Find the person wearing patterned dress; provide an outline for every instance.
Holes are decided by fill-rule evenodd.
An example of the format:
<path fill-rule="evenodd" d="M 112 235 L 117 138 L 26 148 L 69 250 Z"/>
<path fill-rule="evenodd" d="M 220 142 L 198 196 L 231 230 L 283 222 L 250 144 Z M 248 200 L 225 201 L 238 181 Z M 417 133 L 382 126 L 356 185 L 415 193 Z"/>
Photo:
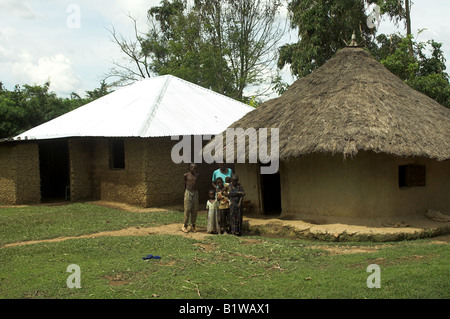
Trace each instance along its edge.
<path fill-rule="evenodd" d="M 206 208 L 208 210 L 207 221 L 207 233 L 212 234 L 216 234 L 220 233 L 220 223 L 219 208 L 219 204 L 215 197 L 217 193 L 212 188 L 209 192 L 209 198 L 211 198 L 207 201 Z"/>
<path fill-rule="evenodd" d="M 230 215 L 231 233 L 237 236 L 241 236 L 242 232 L 242 201 L 245 194 L 244 190 L 240 183 L 239 184 L 239 179 L 237 175 L 232 175 L 232 181 L 230 185 L 229 193 L 230 205 Z"/>

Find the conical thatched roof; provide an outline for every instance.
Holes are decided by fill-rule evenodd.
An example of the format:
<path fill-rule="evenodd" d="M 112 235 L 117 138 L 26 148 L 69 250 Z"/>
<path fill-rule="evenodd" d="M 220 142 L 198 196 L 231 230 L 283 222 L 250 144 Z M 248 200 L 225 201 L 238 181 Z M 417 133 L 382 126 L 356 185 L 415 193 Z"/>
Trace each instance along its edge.
<path fill-rule="evenodd" d="M 369 53 L 360 48 L 347 47 L 341 50 L 324 65 L 308 76 L 297 80 L 281 97 L 268 101 L 233 124 L 231 128 L 279 128 L 279 155 L 281 160 L 314 153 L 323 153 L 342 154 L 346 156 L 354 156 L 360 151 L 380 152 L 407 157 L 419 156 L 442 160 L 450 159 L 450 110 L 421 93 L 411 88 L 374 59 Z"/>

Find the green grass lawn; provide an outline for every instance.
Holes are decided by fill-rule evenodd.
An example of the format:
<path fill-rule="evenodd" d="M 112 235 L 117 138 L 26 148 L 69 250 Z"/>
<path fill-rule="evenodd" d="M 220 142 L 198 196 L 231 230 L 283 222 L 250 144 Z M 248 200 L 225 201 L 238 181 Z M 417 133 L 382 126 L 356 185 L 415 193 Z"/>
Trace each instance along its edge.
<path fill-rule="evenodd" d="M 435 243 L 432 239 L 385 243 L 332 243 L 285 238 L 272 238 L 246 234 L 241 237 L 226 235 L 215 235 L 199 240 L 186 237 L 180 231 L 180 236 L 160 235 L 71 239 L 65 241 L 0 248 L 0 299 L 40 298 L 77 299 L 147 298 L 164 299 L 321 299 L 338 298 L 360 299 L 367 298 L 435 298 L 446 299 L 450 297 L 450 251 L 447 244 Z M 146 227 L 177 223 L 181 226 L 182 212 L 131 213 L 87 204 L 72 204 L 64 206 L 46 207 L 0 208 L 0 246 L 15 242 L 81 235 L 136 226 Z M 67 280 L 71 273 L 66 271 L 71 263 L 80 266 L 81 288 L 68 289 Z M 367 288 L 367 280 L 371 273 L 366 272 L 369 264 L 377 264 L 380 268 L 381 288 Z M 333 254 L 329 249 L 364 248 L 369 252 L 346 254 Z M 206 227 L 206 215 L 200 214 L 198 227 Z M 158 255 L 161 259 L 142 260 L 147 254 Z"/>

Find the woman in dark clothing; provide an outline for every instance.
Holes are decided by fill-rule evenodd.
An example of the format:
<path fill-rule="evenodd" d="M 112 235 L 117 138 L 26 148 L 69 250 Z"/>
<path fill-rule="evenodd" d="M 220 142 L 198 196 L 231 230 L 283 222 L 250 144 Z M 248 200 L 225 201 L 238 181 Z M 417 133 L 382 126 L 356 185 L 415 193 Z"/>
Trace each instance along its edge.
<path fill-rule="evenodd" d="M 240 236 L 241 235 L 242 221 L 242 200 L 245 195 L 244 189 L 239 183 L 239 179 L 237 175 L 233 175 L 229 190 L 230 207 L 231 225 L 231 233 L 235 235 Z"/>

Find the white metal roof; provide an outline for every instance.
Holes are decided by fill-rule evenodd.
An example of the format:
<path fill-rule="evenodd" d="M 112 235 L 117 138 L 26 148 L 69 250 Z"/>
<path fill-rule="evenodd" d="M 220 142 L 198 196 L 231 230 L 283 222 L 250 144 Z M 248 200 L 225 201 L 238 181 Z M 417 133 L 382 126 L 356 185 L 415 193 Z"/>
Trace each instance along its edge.
<path fill-rule="evenodd" d="M 223 132 L 226 128 L 252 110 L 250 106 L 204 88 L 170 75 L 164 75 L 139 81 L 127 87 L 121 88 L 105 96 L 41 125 L 31 129 L 15 137 L 14 139 L 48 139 L 68 137 L 152 137 L 190 135 L 214 135 Z"/>

